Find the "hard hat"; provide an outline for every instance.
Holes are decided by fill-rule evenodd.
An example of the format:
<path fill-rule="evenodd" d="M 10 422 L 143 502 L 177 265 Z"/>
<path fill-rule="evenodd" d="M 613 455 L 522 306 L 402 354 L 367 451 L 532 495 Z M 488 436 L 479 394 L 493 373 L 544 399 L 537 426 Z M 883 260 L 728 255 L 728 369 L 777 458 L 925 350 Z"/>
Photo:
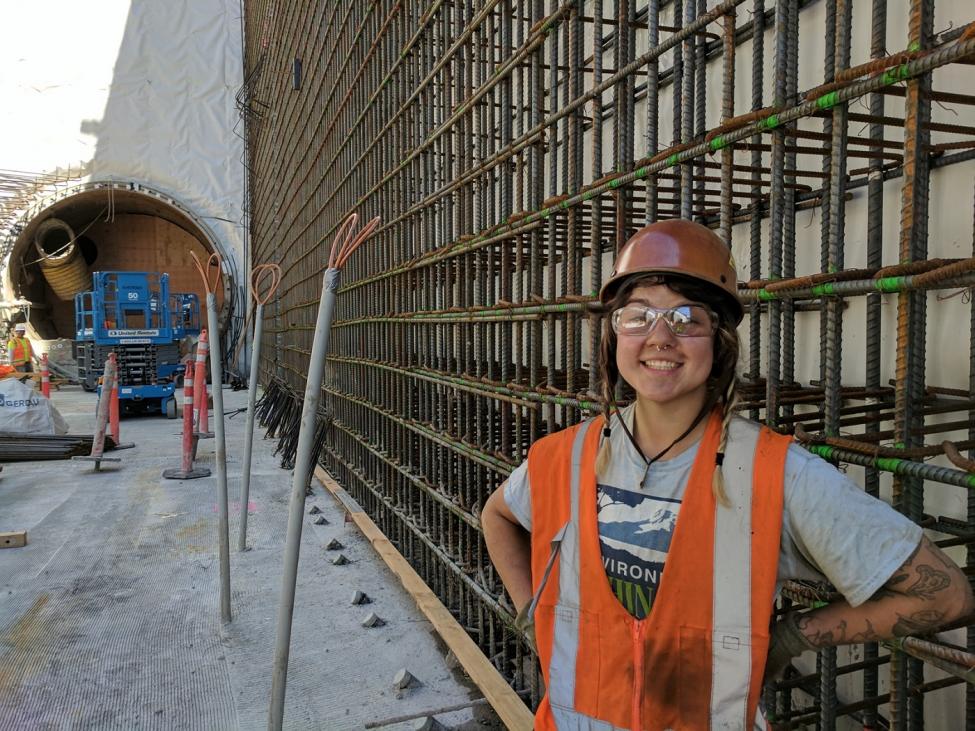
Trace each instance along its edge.
<path fill-rule="evenodd" d="M 698 223 L 681 219 L 657 221 L 637 231 L 620 250 L 611 276 L 603 285 L 599 294 L 600 303 L 606 304 L 614 297 L 624 281 L 634 275 L 656 273 L 681 275 L 713 286 L 727 305 L 736 326 L 743 319 L 744 309 L 737 295 L 737 277 L 734 259 L 728 245 L 710 229 Z"/>
<path fill-rule="evenodd" d="M 17 332 L 26 332 L 26 324 L 24 323 L 19 323 L 15 324 L 14 329 Z"/>

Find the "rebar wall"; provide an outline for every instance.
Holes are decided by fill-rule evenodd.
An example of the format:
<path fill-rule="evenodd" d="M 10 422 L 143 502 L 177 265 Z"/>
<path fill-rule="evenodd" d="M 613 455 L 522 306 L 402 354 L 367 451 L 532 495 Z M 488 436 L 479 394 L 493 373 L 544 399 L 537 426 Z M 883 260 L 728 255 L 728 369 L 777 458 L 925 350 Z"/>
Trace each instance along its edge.
<path fill-rule="evenodd" d="M 255 1 L 245 3 L 246 70 L 238 102 L 247 123 L 253 263 L 276 262 L 283 266 L 283 296 L 266 310 L 263 417 L 290 460 L 328 244 L 348 212 L 382 217 L 382 227 L 345 268 L 326 375 L 321 460 L 411 561 L 497 667 L 534 707 L 541 692 L 536 660 L 512 626 L 512 608 L 486 556 L 478 516 L 486 498 L 525 457 L 530 442 L 599 410 L 595 292 L 624 240 L 645 222 L 683 215 L 711 225 L 734 246 L 749 316 L 742 325 L 744 412 L 800 439 L 923 526 L 971 575 L 975 557 L 975 312 L 972 308 L 975 173 L 975 12 L 966 0 L 672 0 L 651 3 L 628 0 L 361 0 Z M 766 690 L 768 708 L 783 728 L 838 726 L 975 729 L 975 632 L 961 628 L 938 636 L 822 652 L 814 666 Z M 787 587 L 787 604 L 835 600 L 833 587 L 797 583 Z"/>

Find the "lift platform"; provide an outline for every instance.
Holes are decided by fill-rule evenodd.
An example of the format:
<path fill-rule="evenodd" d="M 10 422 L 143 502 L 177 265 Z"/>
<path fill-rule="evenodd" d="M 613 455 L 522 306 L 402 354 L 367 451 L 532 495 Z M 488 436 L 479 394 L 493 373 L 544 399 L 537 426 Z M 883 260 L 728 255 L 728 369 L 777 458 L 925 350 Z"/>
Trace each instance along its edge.
<path fill-rule="evenodd" d="M 93 273 L 93 289 L 75 296 L 76 336 L 74 346 L 81 384 L 86 390 L 95 391 L 108 355 L 115 352 L 119 369 L 119 398 L 122 409 L 127 412 L 166 413 L 171 419 L 176 417 L 175 393 L 186 369 L 180 358 L 180 341 L 187 336 L 200 334 L 200 304 L 197 294 L 169 292 L 169 275 L 165 273 L 108 271 Z"/>

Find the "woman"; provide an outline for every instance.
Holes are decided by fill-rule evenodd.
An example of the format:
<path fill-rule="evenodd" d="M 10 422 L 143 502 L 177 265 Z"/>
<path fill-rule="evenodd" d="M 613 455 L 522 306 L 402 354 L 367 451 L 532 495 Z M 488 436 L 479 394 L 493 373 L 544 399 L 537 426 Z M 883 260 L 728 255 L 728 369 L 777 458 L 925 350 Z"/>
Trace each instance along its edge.
<path fill-rule="evenodd" d="M 733 416 L 739 346 L 736 329 L 743 316 L 733 259 L 726 244 L 706 227 L 689 221 L 670 219 L 637 231 L 619 253 L 615 271 L 599 293 L 605 312 L 600 362 L 605 410 L 601 416 L 537 441 L 527 459 L 487 501 L 481 518 L 488 550 L 539 656 L 547 691 L 536 715 L 536 729 L 742 729 L 766 726 L 757 706 L 763 679 L 777 676 L 795 656 L 808 649 L 928 632 L 973 612 L 973 596 L 963 573 L 907 519 L 868 495 L 830 465 L 756 423 Z M 786 579 L 830 580 L 847 600 L 817 610 L 787 615 L 770 630 L 774 598 Z M 637 392 L 634 404 L 618 410 L 613 399 L 620 377 Z"/>

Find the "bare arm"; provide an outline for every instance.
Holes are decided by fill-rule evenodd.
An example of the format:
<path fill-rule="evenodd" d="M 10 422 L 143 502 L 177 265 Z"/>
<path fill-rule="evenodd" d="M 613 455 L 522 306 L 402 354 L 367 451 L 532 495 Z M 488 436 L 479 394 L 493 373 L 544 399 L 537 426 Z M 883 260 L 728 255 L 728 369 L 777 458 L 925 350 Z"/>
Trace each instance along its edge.
<path fill-rule="evenodd" d="M 942 626 L 972 614 L 975 608 L 971 586 L 959 567 L 926 537 L 920 541 L 917 549 L 870 600 L 855 608 L 844 601 L 802 614 L 797 620 L 797 627 L 810 645 L 817 648 L 882 640 L 897 636 L 930 634 Z"/>
<path fill-rule="evenodd" d="M 517 610 L 522 609 L 530 601 L 532 594 L 530 553 L 530 535 L 520 524 L 505 502 L 503 493 L 506 483 L 488 497 L 480 517 L 486 545 L 492 562 L 499 574 Z"/>

